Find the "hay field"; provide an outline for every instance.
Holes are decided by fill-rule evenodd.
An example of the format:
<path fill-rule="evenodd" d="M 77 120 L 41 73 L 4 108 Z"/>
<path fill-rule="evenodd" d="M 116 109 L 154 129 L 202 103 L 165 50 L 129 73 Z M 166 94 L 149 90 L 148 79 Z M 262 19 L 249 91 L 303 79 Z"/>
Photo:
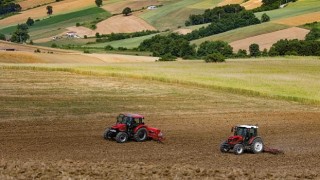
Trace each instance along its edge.
<path fill-rule="evenodd" d="M 319 144 L 315 143 L 319 134 L 319 121 L 320 111 L 319 106 L 305 105 L 284 101 L 245 96 L 193 86 L 157 82 L 131 78 L 87 75 L 44 69 L 24 70 L 21 65 L 14 67 L 1 69 L 0 80 L 0 136 L 1 140 L 0 159 L 1 179 L 137 179 L 268 179 L 319 179 Z M 102 137 L 105 128 L 115 123 L 115 116 L 121 112 L 136 112 L 145 115 L 147 124 L 160 128 L 166 135 L 165 143 L 161 144 L 151 141 L 141 143 L 133 142 L 119 144 L 113 141 L 105 141 Z M 230 127 L 236 124 L 259 124 L 259 133 L 267 145 L 284 150 L 284 155 L 257 154 L 247 154 L 238 157 L 231 153 L 221 154 L 218 145 L 230 135 Z M 110 66 L 108 70 L 133 71 L 133 67 L 123 66 Z M 174 71 L 171 67 L 176 65 L 170 63 L 151 63 L 157 65 L 162 64 L 169 71 Z M 178 63 L 181 69 L 191 70 L 186 65 Z M 267 75 L 272 76 L 277 72 L 269 71 Z M 261 63 L 273 65 L 273 61 Z M 143 65 L 134 68 L 136 72 Z M 200 65 L 208 68 L 208 63 Z M 310 69 L 304 69 L 307 75 Z M 210 64 L 211 68 L 217 64 Z"/>
<path fill-rule="evenodd" d="M 276 23 L 283 24 L 291 26 L 298 26 L 303 25 L 309 23 L 320 21 L 320 9 L 319 12 L 310 13 L 296 16 L 272 21 Z"/>
<path fill-rule="evenodd" d="M 286 39 L 290 40 L 291 39 L 295 39 L 304 40 L 306 35 L 309 33 L 309 30 L 301 28 L 295 27 L 291 27 L 293 28 L 290 28 L 273 32 L 247 38 L 231 42 L 230 44 L 233 48 L 234 52 L 236 52 L 240 49 L 244 49 L 249 50 L 249 46 L 254 43 L 258 44 L 261 50 L 265 49 L 270 49 L 273 44 L 282 39 Z"/>
<path fill-rule="evenodd" d="M 225 0 L 221 1 L 218 5 L 219 6 L 223 6 L 231 4 L 240 4 L 244 1 L 242 0 Z"/>
<path fill-rule="evenodd" d="M 122 13 L 123 9 L 127 7 L 129 7 L 133 10 L 137 10 L 140 9 L 145 8 L 151 5 L 160 5 L 161 3 L 161 1 L 157 0 L 127 0 L 123 1 L 120 1 L 112 3 L 110 2 L 106 4 L 103 6 L 101 7 L 103 8 L 109 12 L 110 12 L 113 14 Z"/>
<path fill-rule="evenodd" d="M 19 23 L 25 23 L 25 22 L 29 16 L 30 17 L 34 19 L 34 20 L 48 17 L 49 16 L 45 13 L 47 12 L 45 7 L 40 7 L 32 9 L 26 11 L 22 11 L 21 14 L 19 14 L 0 20 L 0 25 L 1 27 L 5 27 L 15 25 Z M 58 2 L 57 2 L 50 4 L 53 8 L 53 15 L 63 14 L 65 13 L 77 11 L 83 9 L 90 7 L 94 7 L 95 6 L 94 1 L 90 0 L 66 0 Z"/>
<path fill-rule="evenodd" d="M 250 10 L 261 6 L 262 4 L 262 0 L 249 0 L 245 2 L 240 5 L 243 6 L 245 9 Z"/>

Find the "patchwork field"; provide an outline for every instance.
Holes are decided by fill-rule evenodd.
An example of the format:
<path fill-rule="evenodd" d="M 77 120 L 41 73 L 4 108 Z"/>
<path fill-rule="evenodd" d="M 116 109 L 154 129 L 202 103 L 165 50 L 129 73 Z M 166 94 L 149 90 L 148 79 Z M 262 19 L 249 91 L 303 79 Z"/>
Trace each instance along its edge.
<path fill-rule="evenodd" d="M 103 7 L 104 9 L 112 13 L 113 14 L 122 13 L 123 9 L 127 7 L 129 7 L 133 10 L 138 10 L 144 8 L 146 8 L 151 5 L 157 5 L 161 4 L 161 1 L 157 0 L 124 0 L 126 1 L 121 0 L 123 1 L 113 2 L 115 3 L 107 2 Z"/>
<path fill-rule="evenodd" d="M 48 17 L 46 7 L 39 7 L 37 8 L 36 8 L 21 12 L 21 14 L 19 14 L 0 20 L 0 26 L 3 27 L 15 25 L 19 23 L 25 23 L 29 16 L 30 17 L 34 19 L 34 20 Z M 58 2 L 57 2 L 50 4 L 53 8 L 53 15 L 77 11 L 83 9 L 90 7 L 95 6 L 94 1 L 90 0 L 80 0 L 82 1 L 76 0 L 66 0 Z"/>
<path fill-rule="evenodd" d="M 240 5 L 244 7 L 246 7 L 244 8 L 248 10 L 253 9 L 259 7 L 262 5 L 262 0 L 249 0 L 247 1 L 246 1 Z"/>
<path fill-rule="evenodd" d="M 36 8 L 34 7 L 40 6 L 44 4 L 47 4 L 52 3 L 57 1 L 53 0 L 22 0 L 24 1 L 20 1 L 17 3 L 21 6 L 22 10 L 26 10 L 32 8 Z"/>
<path fill-rule="evenodd" d="M 44 68 L 25 69 L 20 65 L 12 67 L 2 64 L 0 70 L 0 136 L 1 140 L 0 159 L 0 179 L 42 179 L 66 179 L 70 178 L 89 179 L 116 179 L 120 178 L 131 179 L 141 178 L 156 179 L 224 179 L 228 178 L 237 179 L 319 179 L 319 164 L 320 144 L 316 143 L 318 135 L 320 110 L 319 106 L 305 105 L 291 102 L 239 95 L 197 86 L 167 83 L 117 76 L 85 75 Z M 116 115 L 121 112 L 133 112 L 145 115 L 147 124 L 160 128 L 165 133 L 166 139 L 164 145 L 151 141 L 141 143 L 133 142 L 119 144 L 113 141 L 105 141 L 102 137 L 105 128 L 114 124 Z M 286 153 L 282 155 L 260 154 L 256 155 L 248 154 L 237 156 L 231 153 L 221 154 L 218 145 L 230 135 L 230 127 L 236 124 L 259 124 L 259 132 L 268 146 L 282 149 Z M 279 75 L 274 67 L 280 63 L 292 63 L 287 61 L 256 61 L 248 64 L 261 64 L 265 69 L 271 65 L 267 74 L 272 79 Z M 99 67 L 105 71 L 121 71 L 132 72 L 133 68 L 126 65 L 116 64 L 111 66 Z M 302 71 L 308 76 L 319 78 L 318 71 L 299 68 L 298 75 Z M 152 63 L 147 66 L 162 66 L 169 71 L 173 71 L 171 63 Z M 301 63 L 311 67 L 319 65 L 319 61 L 308 60 Z M 188 64 L 177 62 L 185 72 L 191 68 Z M 201 65 L 211 69 L 218 65 L 202 63 Z M 224 71 L 229 63 L 215 67 Z M 282 71 L 291 72 L 291 66 Z M 200 63 L 195 63 L 190 66 L 198 66 Z M 300 61 L 293 61 L 296 66 Z M 243 62 L 235 62 L 237 66 Z"/>
<path fill-rule="evenodd" d="M 273 32 L 260 35 L 247 38 L 231 42 L 230 44 L 233 48 L 234 52 L 236 52 L 240 49 L 244 49 L 249 50 L 249 46 L 254 43 L 258 44 L 261 50 L 265 49 L 265 48 L 269 50 L 273 44 L 282 39 L 295 39 L 304 40 L 306 35 L 309 33 L 309 30 L 301 28 L 295 27 L 291 27 L 293 28 L 290 28 Z"/>

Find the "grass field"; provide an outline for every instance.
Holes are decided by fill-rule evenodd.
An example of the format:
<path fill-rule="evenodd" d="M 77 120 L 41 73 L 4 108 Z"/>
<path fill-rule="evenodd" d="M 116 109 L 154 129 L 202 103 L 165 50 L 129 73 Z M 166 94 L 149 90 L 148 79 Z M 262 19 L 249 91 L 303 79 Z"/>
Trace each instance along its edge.
<path fill-rule="evenodd" d="M 125 47 L 129 49 L 135 48 L 139 46 L 141 42 L 147 39 L 149 39 L 158 34 L 152 34 L 150 35 L 144 36 L 132 38 L 120 40 L 108 42 L 102 43 L 93 44 L 89 45 L 84 45 L 84 47 L 96 47 L 100 48 L 109 45 L 115 48 L 121 47 Z"/>
<path fill-rule="evenodd" d="M 30 35 L 32 40 L 39 39 L 49 37 L 59 34 L 65 31 L 67 27 L 74 26 L 78 23 L 88 23 L 97 19 L 95 18 L 105 19 L 111 16 L 108 12 L 102 9 L 97 7 L 92 7 L 94 8 L 90 8 L 78 11 L 60 15 L 53 16 L 40 21 L 35 23 L 34 25 L 30 27 L 29 32 Z M 1 33 L 8 34 L 15 31 L 16 27 L 17 26 L 14 26 L 6 28 L 0 30 Z"/>
<path fill-rule="evenodd" d="M 268 17 L 269 15 L 271 19 L 271 21 L 281 19 L 287 18 L 300 15 L 309 13 L 318 12 L 320 11 L 320 4 L 318 0 L 298 0 L 297 2 L 293 3 L 288 3 L 290 4 L 286 7 L 281 9 L 272 10 L 272 11 L 256 13 L 256 17 L 257 16 L 260 18 L 263 13 L 267 13 Z"/>
<path fill-rule="evenodd" d="M 318 71 L 320 67 L 320 61 L 318 57 L 310 57 L 306 58 L 298 57 L 288 57 L 286 58 L 281 58 L 249 60 L 248 59 L 233 61 L 227 61 L 227 63 L 215 64 L 207 64 L 202 61 L 182 61 L 167 63 L 129 63 L 113 64 L 108 66 L 86 67 L 81 67 L 61 68 L 62 71 L 76 72 L 82 74 L 92 74 L 143 79 L 154 80 L 163 82 L 183 84 L 208 88 L 248 95 L 290 100 L 300 102 L 320 104 L 320 72 Z M 46 66 L 38 68 L 48 70 L 59 70 L 59 68 Z M 17 66 L 12 68 L 23 69 L 24 67 Z"/>
<path fill-rule="evenodd" d="M 192 41 L 191 42 L 198 45 L 205 41 L 212 41 L 221 40 L 227 42 L 232 42 L 238 40 L 244 39 L 250 37 L 259 35 L 276 31 L 288 28 L 290 26 L 285 25 L 270 23 L 264 23 L 262 24 L 255 25 L 253 26 L 249 26 L 241 28 L 236 29 L 222 33 L 217 34 L 212 36 L 210 36 Z"/>

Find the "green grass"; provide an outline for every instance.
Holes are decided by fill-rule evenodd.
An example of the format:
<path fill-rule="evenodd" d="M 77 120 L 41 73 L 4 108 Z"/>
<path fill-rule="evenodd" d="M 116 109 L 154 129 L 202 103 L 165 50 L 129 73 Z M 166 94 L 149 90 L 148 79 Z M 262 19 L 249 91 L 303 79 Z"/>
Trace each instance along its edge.
<path fill-rule="evenodd" d="M 29 69 L 51 71 L 63 71 L 89 75 L 110 76 L 125 78 L 130 78 L 143 79 L 168 83 L 190 85 L 190 86 L 201 87 L 246 95 L 288 100 L 305 103 L 320 104 L 320 61 L 319 57 L 285 57 L 281 58 L 272 58 L 233 60 L 229 60 L 225 63 L 217 63 L 208 64 L 201 61 L 187 61 L 169 62 L 147 63 L 116 63 L 105 66 L 81 66 L 65 67 L 49 65 L 7 66 L 2 66 L 2 68 L 24 69 Z"/>
<path fill-rule="evenodd" d="M 34 25 L 30 27 L 29 31 L 30 33 L 31 39 L 35 40 L 36 39 L 44 38 L 56 35 L 65 31 L 64 27 L 65 28 L 72 26 L 75 26 L 77 22 L 81 23 L 94 21 L 98 18 L 103 19 L 105 19 L 111 16 L 111 14 L 101 8 L 95 7 L 90 8 L 65 14 L 58 15 L 47 18 L 35 23 Z M 8 34 L 15 31 L 16 27 L 17 26 L 12 26 L 0 30 L 1 33 Z"/>
<path fill-rule="evenodd" d="M 163 4 L 165 5 L 155 10 L 149 11 L 147 11 L 141 15 L 139 16 L 160 30 L 171 29 L 175 29 L 179 26 L 184 26 L 185 21 L 187 20 L 190 14 L 198 14 L 203 13 L 203 11 L 210 7 L 203 6 L 202 5 L 203 9 L 192 8 L 191 9 L 192 5 L 196 5 L 200 2 L 199 1 L 189 0 L 183 0 L 178 1 L 175 1 L 168 4 Z M 211 1 L 212 5 L 218 4 L 221 0 L 213 0 L 215 1 Z"/>
<path fill-rule="evenodd" d="M 290 26 L 285 25 L 269 23 L 265 23 L 261 24 L 255 25 L 236 29 L 222 33 L 217 34 L 212 36 L 210 36 L 192 41 L 190 42 L 198 45 L 205 41 L 214 41 L 221 40 L 227 42 L 232 42 L 237 40 L 244 39 L 250 37 L 259 35 L 276 31 L 288 28 Z"/>
<path fill-rule="evenodd" d="M 147 39 L 149 39 L 158 34 L 153 34 L 149 35 L 138 37 L 126 39 L 114 41 L 102 43 L 92 44 L 88 45 L 84 45 L 84 47 L 95 47 L 102 48 L 108 45 L 110 45 L 115 48 L 121 47 L 125 47 L 129 49 L 135 48 L 139 46 L 141 42 Z"/>
<path fill-rule="evenodd" d="M 290 4 L 286 7 L 281 9 L 271 10 L 273 11 L 262 12 L 256 13 L 256 16 L 260 18 L 261 18 L 262 14 L 265 13 L 271 18 L 271 21 L 274 20 L 296 16 L 309 13 L 318 12 L 320 11 L 320 5 L 319 0 L 298 0 L 297 2 L 293 3 L 288 3 Z"/>

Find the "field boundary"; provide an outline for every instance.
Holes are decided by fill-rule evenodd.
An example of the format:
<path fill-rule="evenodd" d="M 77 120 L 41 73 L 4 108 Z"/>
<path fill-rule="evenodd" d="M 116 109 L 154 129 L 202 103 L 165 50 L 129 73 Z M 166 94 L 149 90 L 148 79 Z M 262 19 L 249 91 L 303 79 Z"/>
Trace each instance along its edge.
<path fill-rule="evenodd" d="M 274 95 L 252 90 L 237 88 L 221 86 L 213 85 L 209 85 L 185 80 L 173 79 L 162 77 L 143 75 L 138 75 L 128 74 L 113 72 L 96 72 L 89 70 L 85 70 L 77 69 L 77 67 L 52 67 L 36 66 L 32 66 L 24 65 L 26 66 L 16 65 L 8 65 L 0 64 L 0 69 L 7 70 L 22 70 L 45 71 L 51 71 L 66 72 L 73 73 L 81 75 L 98 76 L 102 76 L 122 78 L 126 78 L 139 79 L 153 81 L 161 82 L 171 84 L 185 85 L 190 86 L 194 86 L 204 88 L 226 92 L 235 94 L 251 96 L 252 97 L 258 97 L 276 99 L 280 100 L 284 100 L 296 102 L 304 104 L 316 105 L 320 105 L 320 101 L 312 99 L 304 98 L 294 96 Z"/>

